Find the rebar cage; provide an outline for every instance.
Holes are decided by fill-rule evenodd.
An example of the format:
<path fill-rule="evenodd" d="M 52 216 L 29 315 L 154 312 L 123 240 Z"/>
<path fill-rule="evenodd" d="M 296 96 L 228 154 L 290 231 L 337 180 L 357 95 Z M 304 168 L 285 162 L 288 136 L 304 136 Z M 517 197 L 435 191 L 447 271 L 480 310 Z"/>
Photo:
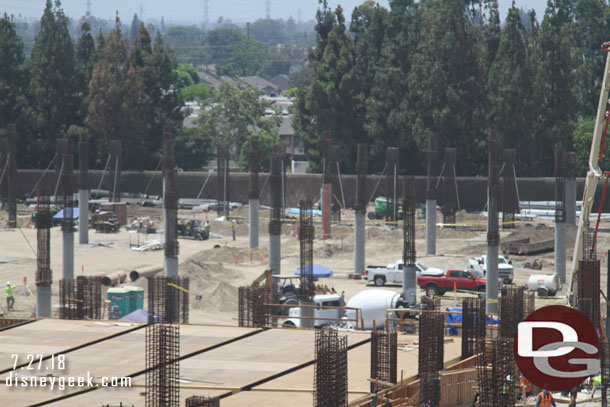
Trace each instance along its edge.
<path fill-rule="evenodd" d="M 522 322 L 524 313 L 524 296 L 525 286 L 506 285 L 502 287 L 499 305 L 500 322 L 499 323 L 499 337 L 508 338 L 514 338 L 517 331 L 517 327 L 520 322 Z"/>
<path fill-rule="evenodd" d="M 145 380 L 146 392 L 145 403 L 146 407 L 178 407 L 180 403 L 179 396 L 179 386 L 178 382 L 179 376 L 180 336 L 179 326 L 165 323 L 154 323 L 146 326 L 146 369 Z"/>
<path fill-rule="evenodd" d="M 415 178 L 411 176 L 403 178 L 403 200 L 402 204 L 403 210 L 403 259 L 404 265 L 414 265 L 416 262 L 416 249 L 415 242 L 416 236 L 415 232 L 416 210 L 415 185 Z"/>
<path fill-rule="evenodd" d="M 347 354 L 348 350 L 347 341 L 347 336 L 338 337 L 338 331 L 327 328 L 316 330 L 315 345 L 315 355 L 316 361 L 314 377 L 314 407 L 344 407 L 348 405 L 348 400 L 347 396 L 348 386 Z"/>
<path fill-rule="evenodd" d="M 482 347 L 477 360 L 477 367 L 479 383 L 479 405 L 482 407 L 511 407 L 515 405 L 515 392 L 517 384 L 516 369 L 514 360 L 513 343 L 513 339 L 503 338 L 497 338 L 493 339 L 487 339 L 482 343 Z"/>
<path fill-rule="evenodd" d="M 37 231 L 37 258 L 36 281 L 36 285 L 47 286 L 52 284 L 52 271 L 50 265 L 50 229 L 52 225 L 52 216 L 50 210 L 50 197 L 44 193 L 40 188 L 37 199 L 36 225 Z"/>
<path fill-rule="evenodd" d="M 315 286 L 313 272 L 313 245 L 315 230 L 313 223 L 313 213 L 311 201 L 300 201 L 299 242 L 300 240 L 300 285 L 299 294 L 302 299 L 308 301 L 315 295 Z"/>
<path fill-rule="evenodd" d="M 486 334 L 485 327 L 485 302 L 483 299 L 475 298 L 467 298 L 463 300 L 462 307 L 462 359 L 465 359 L 474 355 L 478 352 L 480 341 L 485 338 Z"/>
<path fill-rule="evenodd" d="M 71 279 L 64 279 L 60 280 L 60 302 L 59 315 L 60 319 L 82 320 L 83 319 L 100 319 L 102 308 L 101 283 L 101 277 L 95 276 L 78 276 L 75 280 Z"/>
<path fill-rule="evenodd" d="M 397 383 L 397 332 L 393 331 L 373 330 L 371 333 L 371 379 L 376 379 L 385 383 Z M 371 392 L 382 389 L 386 387 L 383 383 L 371 383 Z"/>
<path fill-rule="evenodd" d="M 148 279 L 148 323 L 162 322 L 171 323 L 188 323 L 189 317 L 189 294 L 186 292 L 189 288 L 189 277 L 178 277 L 156 276 Z"/>

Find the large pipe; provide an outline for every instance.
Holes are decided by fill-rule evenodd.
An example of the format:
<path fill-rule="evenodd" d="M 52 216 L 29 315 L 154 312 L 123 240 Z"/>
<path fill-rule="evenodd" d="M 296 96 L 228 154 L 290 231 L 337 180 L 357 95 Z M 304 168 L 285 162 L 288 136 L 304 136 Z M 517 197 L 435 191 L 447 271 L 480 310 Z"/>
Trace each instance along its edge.
<path fill-rule="evenodd" d="M 37 285 L 36 294 L 36 316 L 38 317 L 51 318 L 51 285 Z"/>
<path fill-rule="evenodd" d="M 427 199 L 426 202 L 426 255 L 436 255 L 436 199 Z"/>
<path fill-rule="evenodd" d="M 555 268 L 555 272 L 559 277 L 562 284 L 566 282 L 566 222 L 555 222 L 555 247 L 554 256 Z"/>
<path fill-rule="evenodd" d="M 260 206 L 259 199 L 249 199 L 249 247 L 253 249 L 259 247 L 259 208 Z"/>
<path fill-rule="evenodd" d="M 127 276 L 127 272 L 122 270 L 120 270 L 111 273 L 101 278 L 101 284 L 105 286 L 114 286 L 122 283 L 126 281 Z"/>
<path fill-rule="evenodd" d="M 130 271 L 129 276 L 132 282 L 137 280 L 140 278 L 148 278 L 152 277 L 161 272 L 164 271 L 164 266 L 147 266 Z"/>
<path fill-rule="evenodd" d="M 354 274 L 364 275 L 365 267 L 365 215 L 361 214 L 356 214 L 355 217 L 354 254 Z"/>
<path fill-rule="evenodd" d="M 88 204 L 88 190 L 79 189 L 79 244 L 88 244 L 88 225 L 89 221 Z"/>

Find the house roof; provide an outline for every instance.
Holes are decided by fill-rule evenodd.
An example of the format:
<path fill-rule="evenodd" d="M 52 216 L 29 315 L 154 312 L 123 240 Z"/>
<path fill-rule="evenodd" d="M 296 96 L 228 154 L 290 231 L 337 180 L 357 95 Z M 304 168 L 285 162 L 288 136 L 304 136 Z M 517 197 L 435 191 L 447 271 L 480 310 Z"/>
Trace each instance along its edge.
<path fill-rule="evenodd" d="M 269 79 L 270 82 L 274 84 L 279 88 L 282 90 L 284 90 L 292 88 L 292 84 L 290 80 L 289 79 L 288 75 L 281 74 L 273 77 Z"/>
<path fill-rule="evenodd" d="M 215 89 L 216 89 L 223 83 L 222 79 L 210 73 L 206 72 L 198 72 L 199 76 L 201 82 L 207 83 Z"/>
<path fill-rule="evenodd" d="M 261 77 L 257 76 L 246 76 L 244 77 L 240 77 L 240 80 L 248 86 L 254 87 L 263 90 L 270 92 L 279 92 L 280 88 L 273 83 Z"/>

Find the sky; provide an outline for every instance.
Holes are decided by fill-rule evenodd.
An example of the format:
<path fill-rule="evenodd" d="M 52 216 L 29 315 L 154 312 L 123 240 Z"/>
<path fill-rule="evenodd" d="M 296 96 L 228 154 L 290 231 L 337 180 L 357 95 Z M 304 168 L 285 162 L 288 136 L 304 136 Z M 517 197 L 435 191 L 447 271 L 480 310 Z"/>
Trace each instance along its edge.
<path fill-rule="evenodd" d="M 91 6 L 91 13 L 95 16 L 105 18 L 113 18 L 117 9 L 123 22 L 130 21 L 134 13 L 138 13 L 140 17 L 143 10 L 144 19 L 159 19 L 163 16 L 166 23 L 170 22 L 179 23 L 203 23 L 203 0 L 90 0 Z M 212 23 L 222 16 L 236 22 L 253 21 L 266 16 L 266 0 L 208 0 L 209 19 Z M 299 18 L 304 21 L 313 19 L 318 5 L 318 0 L 270 0 L 270 17 L 287 19 L 291 16 L 295 19 Z M 44 8 L 45 0 L 0 0 L 0 12 L 19 16 L 40 18 Z M 61 0 L 62 5 L 67 15 L 77 19 L 84 15 L 87 7 L 87 0 Z M 517 6 L 529 9 L 535 8 L 539 21 L 543 15 L 547 0 L 516 0 Z M 333 8 L 340 3 L 346 11 L 347 22 L 354 7 L 361 4 L 363 0 L 328 0 L 329 6 Z M 499 0 L 502 20 L 506 14 L 507 9 L 511 6 L 513 0 Z M 378 0 L 381 5 L 387 6 L 389 0 Z"/>

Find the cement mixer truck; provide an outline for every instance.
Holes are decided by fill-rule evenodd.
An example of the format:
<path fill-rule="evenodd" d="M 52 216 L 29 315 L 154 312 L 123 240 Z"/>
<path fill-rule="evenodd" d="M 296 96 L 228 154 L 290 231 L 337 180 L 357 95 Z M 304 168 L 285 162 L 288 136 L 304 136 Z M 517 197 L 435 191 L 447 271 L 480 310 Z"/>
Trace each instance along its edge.
<path fill-rule="evenodd" d="M 408 308 L 408 303 L 402 298 L 400 293 L 394 291 L 382 289 L 368 289 L 360 292 L 351 298 L 347 304 L 347 307 L 360 308 L 362 311 L 362 317 L 364 321 L 364 329 L 371 330 L 374 326 L 379 329 L 384 328 L 386 320 L 386 310 L 391 309 Z M 345 322 L 342 327 L 349 329 L 355 329 L 356 327 L 354 320 L 356 317 L 356 310 L 347 310 L 345 313 Z"/>

